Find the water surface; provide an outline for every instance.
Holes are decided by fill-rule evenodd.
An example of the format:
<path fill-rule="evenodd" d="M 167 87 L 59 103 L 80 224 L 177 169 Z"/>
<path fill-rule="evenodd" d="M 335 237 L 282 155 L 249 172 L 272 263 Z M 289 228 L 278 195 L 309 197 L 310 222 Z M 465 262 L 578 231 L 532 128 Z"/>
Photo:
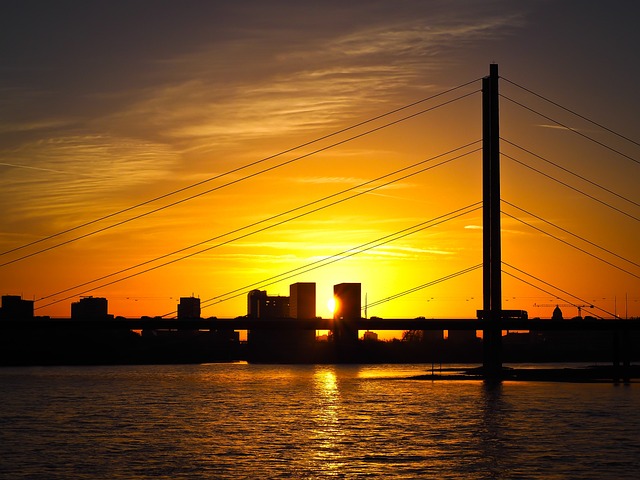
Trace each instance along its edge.
<path fill-rule="evenodd" d="M 405 378 L 431 370 L 423 365 L 329 366 L 276 366 L 241 364 L 164 366 L 34 367 L 0 369 L 0 479 L 58 479 L 335 478 L 453 478 L 636 479 L 640 469 L 640 392 L 637 385 L 508 382 L 492 388 L 479 381 L 414 381 Z"/>

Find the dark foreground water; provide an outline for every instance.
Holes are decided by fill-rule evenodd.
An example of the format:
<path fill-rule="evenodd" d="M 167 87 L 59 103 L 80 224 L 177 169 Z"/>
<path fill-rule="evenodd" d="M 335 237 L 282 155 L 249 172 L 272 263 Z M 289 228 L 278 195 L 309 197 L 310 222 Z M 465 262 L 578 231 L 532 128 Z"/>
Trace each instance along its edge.
<path fill-rule="evenodd" d="M 640 385 L 506 382 L 501 387 L 489 387 L 478 381 L 416 381 L 401 378 L 425 372 L 425 366 L 274 366 L 239 364 L 212 365 L 14 368 L 0 368 L 0 479 L 109 479 L 306 478 L 416 478 L 637 479 L 640 474 Z"/>

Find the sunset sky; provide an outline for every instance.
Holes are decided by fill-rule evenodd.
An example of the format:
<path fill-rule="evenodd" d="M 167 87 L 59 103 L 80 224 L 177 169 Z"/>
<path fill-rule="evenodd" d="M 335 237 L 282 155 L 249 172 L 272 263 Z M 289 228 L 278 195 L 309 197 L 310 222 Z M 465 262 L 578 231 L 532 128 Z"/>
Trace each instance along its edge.
<path fill-rule="evenodd" d="M 2 1 L 0 20 L 0 251 L 0 292 L 36 300 L 37 315 L 70 316 L 70 303 L 83 295 L 105 296 L 112 314 L 125 316 L 160 315 L 175 311 L 179 296 L 200 296 L 205 317 L 228 318 L 246 314 L 246 292 L 252 287 L 287 296 L 291 282 L 317 282 L 318 316 L 331 316 L 326 306 L 336 283 L 361 282 L 369 304 L 474 267 L 482 262 L 481 210 L 469 211 L 482 199 L 481 175 L 481 80 L 492 62 L 499 64 L 501 101 L 503 232 L 503 309 L 528 309 L 530 317 L 550 317 L 552 308 L 533 304 L 594 303 L 598 315 L 640 316 L 640 189 L 640 105 L 638 49 L 640 4 L 628 1 L 233 1 Z M 481 269 L 477 269 L 368 309 L 368 315 L 389 318 L 473 318 L 482 305 Z M 460 210 L 465 214 L 322 267 L 316 263 L 412 227 Z M 601 128 L 530 93 L 521 86 L 611 130 Z M 349 130 L 342 130 L 424 99 L 420 103 Z M 79 228 L 74 228 L 162 196 L 166 197 Z M 375 182 L 362 184 L 441 155 L 446 155 Z M 360 195 L 314 212 L 310 211 L 353 195 Z M 113 281 L 151 268 L 155 269 L 118 282 Z M 576 315 L 576 308 L 564 308 L 565 316 Z"/>

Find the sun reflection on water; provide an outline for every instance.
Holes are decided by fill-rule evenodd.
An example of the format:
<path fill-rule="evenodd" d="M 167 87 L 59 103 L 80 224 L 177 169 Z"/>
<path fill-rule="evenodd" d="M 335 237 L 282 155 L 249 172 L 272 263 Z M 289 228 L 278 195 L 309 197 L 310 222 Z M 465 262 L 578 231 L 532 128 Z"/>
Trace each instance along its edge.
<path fill-rule="evenodd" d="M 316 391 L 319 395 L 327 400 L 334 400 L 339 394 L 336 372 L 334 367 L 318 367 L 314 374 L 314 386 Z"/>
<path fill-rule="evenodd" d="M 314 427 L 310 433 L 311 439 L 315 445 L 313 463 L 320 467 L 324 474 L 328 476 L 339 476 L 344 462 L 342 457 L 340 444 L 343 434 L 340 422 L 340 392 L 335 367 L 318 366 L 313 375 L 313 387 L 317 405 L 314 415 Z"/>

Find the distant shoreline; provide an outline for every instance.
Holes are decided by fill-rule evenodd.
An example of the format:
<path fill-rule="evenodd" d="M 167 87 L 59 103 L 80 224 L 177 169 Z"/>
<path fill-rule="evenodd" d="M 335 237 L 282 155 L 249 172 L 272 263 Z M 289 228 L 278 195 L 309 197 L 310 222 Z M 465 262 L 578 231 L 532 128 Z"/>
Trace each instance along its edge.
<path fill-rule="evenodd" d="M 640 382 L 640 365 L 631 365 L 627 367 L 601 366 L 546 368 L 530 368 L 504 367 L 499 381 L 565 382 L 570 383 L 621 383 L 628 384 Z M 411 380 L 428 380 L 433 381 L 460 380 L 469 380 L 484 381 L 485 379 L 482 374 L 482 367 L 472 368 L 473 369 L 453 368 L 446 369 L 444 373 L 442 371 L 408 377 Z"/>

